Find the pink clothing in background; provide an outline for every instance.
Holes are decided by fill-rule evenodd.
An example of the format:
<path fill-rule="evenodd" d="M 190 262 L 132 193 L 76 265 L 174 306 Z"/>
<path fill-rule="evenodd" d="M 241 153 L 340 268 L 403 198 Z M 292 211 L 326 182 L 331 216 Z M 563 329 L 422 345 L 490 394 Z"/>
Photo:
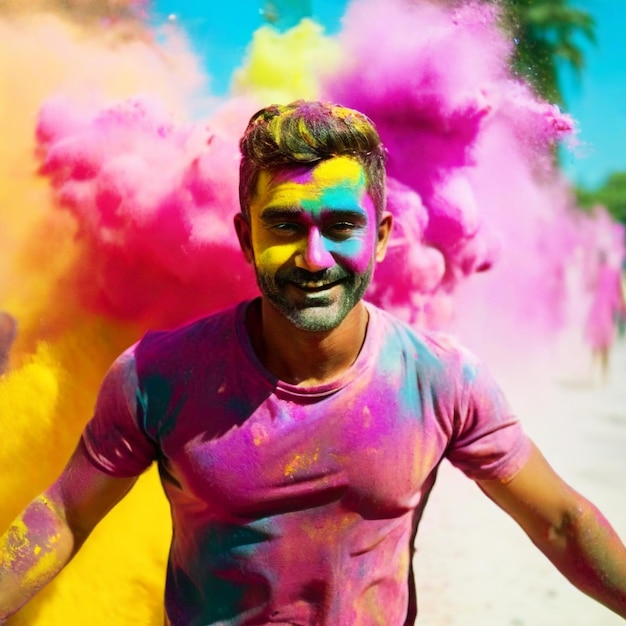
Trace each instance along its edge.
<path fill-rule="evenodd" d="M 593 350 L 606 349 L 611 346 L 615 338 L 618 314 L 624 311 L 624 302 L 621 284 L 621 277 L 619 269 L 606 264 L 601 264 L 598 268 L 590 309 L 587 319 L 585 335 Z"/>

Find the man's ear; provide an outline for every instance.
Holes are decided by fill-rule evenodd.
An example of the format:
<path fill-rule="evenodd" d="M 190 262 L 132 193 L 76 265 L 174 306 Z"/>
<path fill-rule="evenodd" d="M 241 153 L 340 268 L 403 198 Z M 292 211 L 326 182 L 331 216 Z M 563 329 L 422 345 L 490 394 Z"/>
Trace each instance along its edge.
<path fill-rule="evenodd" d="M 378 226 L 377 234 L 376 255 L 376 261 L 380 262 L 385 258 L 387 247 L 392 229 L 393 225 L 393 216 L 389 211 L 384 211 Z"/>
<path fill-rule="evenodd" d="M 254 258 L 251 240 L 250 222 L 242 213 L 239 213 L 234 216 L 234 224 L 240 246 L 245 258 L 248 263 L 253 263 Z"/>

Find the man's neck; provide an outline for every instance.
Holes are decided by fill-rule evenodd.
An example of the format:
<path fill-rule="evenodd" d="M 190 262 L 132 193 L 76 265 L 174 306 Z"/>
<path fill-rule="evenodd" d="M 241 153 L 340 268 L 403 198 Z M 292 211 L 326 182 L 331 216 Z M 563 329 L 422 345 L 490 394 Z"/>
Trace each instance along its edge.
<path fill-rule="evenodd" d="M 369 315 L 363 302 L 359 302 L 350 312 L 337 328 L 323 332 L 304 331 L 298 328 L 276 311 L 270 303 L 261 298 L 260 307 L 257 303 L 249 308 L 246 322 L 251 341 L 258 358 L 267 370 L 280 379 L 288 383 L 305 386 L 311 386 L 329 382 L 340 377 L 356 360 L 365 339 Z"/>

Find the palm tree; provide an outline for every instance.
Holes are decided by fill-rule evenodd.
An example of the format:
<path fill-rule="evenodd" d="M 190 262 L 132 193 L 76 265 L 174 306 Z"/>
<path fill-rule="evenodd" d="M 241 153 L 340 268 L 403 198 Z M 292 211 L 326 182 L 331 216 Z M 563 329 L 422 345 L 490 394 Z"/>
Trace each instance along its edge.
<path fill-rule="evenodd" d="M 595 22 L 592 16 L 585 11 L 568 6 L 567 0 L 499 0 L 504 10 L 504 24 L 512 34 L 516 45 L 515 52 L 512 60 L 513 70 L 530 83 L 540 96 L 551 102 L 564 104 L 558 78 L 558 66 L 563 63 L 570 66 L 574 71 L 575 75 L 579 76 L 584 67 L 584 57 L 579 43 L 582 37 L 595 44 Z"/>
<path fill-rule="evenodd" d="M 618 171 L 610 174 L 604 183 L 599 187 L 594 190 L 589 190 L 581 188 L 576 190 L 579 207 L 580 206 L 588 210 L 597 204 L 605 206 L 615 219 L 626 226 L 626 171 Z"/>

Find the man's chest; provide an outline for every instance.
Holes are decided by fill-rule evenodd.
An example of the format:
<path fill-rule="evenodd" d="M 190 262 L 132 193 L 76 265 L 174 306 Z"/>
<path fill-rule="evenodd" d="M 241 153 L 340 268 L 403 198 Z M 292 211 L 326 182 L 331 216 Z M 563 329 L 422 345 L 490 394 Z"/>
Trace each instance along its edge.
<path fill-rule="evenodd" d="M 178 413 L 176 428 L 161 443 L 166 469 L 178 482 L 186 500 L 208 507 L 215 515 L 256 517 L 323 505 L 340 499 L 364 515 L 392 515 L 416 506 L 423 483 L 441 458 L 446 442 L 431 414 L 432 408 L 416 394 L 409 398 L 392 385 L 367 386 L 364 382 L 317 400 L 302 403 L 281 399 L 271 394 L 255 406 L 242 407 L 226 395 L 221 402 L 211 401 L 210 406 L 197 398 Z"/>

